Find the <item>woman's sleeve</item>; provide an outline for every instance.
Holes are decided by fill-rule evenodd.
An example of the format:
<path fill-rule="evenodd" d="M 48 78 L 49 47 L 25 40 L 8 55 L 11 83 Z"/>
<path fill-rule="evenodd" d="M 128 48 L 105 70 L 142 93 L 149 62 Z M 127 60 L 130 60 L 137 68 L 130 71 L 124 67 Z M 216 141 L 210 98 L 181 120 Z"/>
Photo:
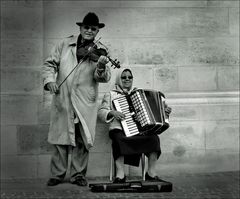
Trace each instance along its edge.
<path fill-rule="evenodd" d="M 111 110 L 112 110 L 111 107 L 111 93 L 109 92 L 105 94 L 102 100 L 102 102 L 98 110 L 98 116 L 100 119 L 101 120 L 104 122 L 109 123 L 114 119 L 113 117 L 109 118 L 108 115 Z"/>
<path fill-rule="evenodd" d="M 97 66 L 94 72 L 94 79 L 98 82 L 102 83 L 106 83 L 110 80 L 111 76 L 111 70 L 109 66 L 107 65 L 105 66 L 105 70 L 101 69 L 100 70 Z"/>

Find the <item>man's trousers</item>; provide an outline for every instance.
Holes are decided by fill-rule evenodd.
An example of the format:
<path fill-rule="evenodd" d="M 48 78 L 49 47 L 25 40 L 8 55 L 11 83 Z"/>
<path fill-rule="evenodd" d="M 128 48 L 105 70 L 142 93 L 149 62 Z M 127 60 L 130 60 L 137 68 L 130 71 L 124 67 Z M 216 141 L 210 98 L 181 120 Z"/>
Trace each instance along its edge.
<path fill-rule="evenodd" d="M 70 181 L 73 182 L 77 176 L 84 176 L 86 175 L 89 156 L 89 151 L 86 149 L 81 136 L 80 134 L 79 127 L 78 129 L 77 127 L 75 132 L 76 142 L 76 147 L 71 146 L 67 145 L 53 145 L 54 150 L 52 156 L 50 168 L 51 172 L 51 178 L 60 179 L 58 180 L 63 180 L 67 172 L 68 164 L 68 159 L 70 152 L 71 154 L 70 171 Z M 75 127 L 79 126 L 75 125 Z"/>

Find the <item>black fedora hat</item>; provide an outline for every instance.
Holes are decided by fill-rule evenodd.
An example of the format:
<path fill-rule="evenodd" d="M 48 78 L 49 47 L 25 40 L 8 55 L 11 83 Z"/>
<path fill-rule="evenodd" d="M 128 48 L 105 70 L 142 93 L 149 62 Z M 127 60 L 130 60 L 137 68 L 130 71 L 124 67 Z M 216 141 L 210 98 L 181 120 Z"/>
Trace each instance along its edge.
<path fill-rule="evenodd" d="M 76 24 L 80 26 L 85 25 L 99 26 L 97 27 L 102 28 L 106 25 L 103 23 L 99 23 L 99 19 L 97 15 L 94 13 L 90 12 L 84 17 L 83 22 L 77 22 Z"/>

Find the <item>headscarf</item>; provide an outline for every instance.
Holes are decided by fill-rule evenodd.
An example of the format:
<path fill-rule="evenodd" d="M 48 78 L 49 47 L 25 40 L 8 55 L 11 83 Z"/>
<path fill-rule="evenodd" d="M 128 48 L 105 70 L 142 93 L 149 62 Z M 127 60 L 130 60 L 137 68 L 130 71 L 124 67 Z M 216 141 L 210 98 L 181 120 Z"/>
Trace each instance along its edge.
<path fill-rule="evenodd" d="M 133 74 L 130 68 L 120 68 L 117 73 L 116 76 L 115 85 L 115 89 L 113 89 L 117 91 L 120 92 L 118 91 L 125 93 L 123 94 L 128 94 L 132 91 L 132 87 L 133 87 L 132 85 L 129 91 L 125 89 L 123 89 L 123 85 L 121 77 L 122 73 L 126 71 L 129 71 L 133 77 Z"/>

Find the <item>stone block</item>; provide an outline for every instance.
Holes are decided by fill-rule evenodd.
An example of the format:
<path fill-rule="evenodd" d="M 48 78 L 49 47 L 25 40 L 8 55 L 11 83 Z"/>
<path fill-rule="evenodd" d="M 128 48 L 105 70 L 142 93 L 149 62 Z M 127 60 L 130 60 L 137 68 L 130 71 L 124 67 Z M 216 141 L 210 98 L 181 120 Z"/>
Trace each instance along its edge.
<path fill-rule="evenodd" d="M 37 157 L 35 156 L 25 156 L 7 155 L 1 155 L 1 179 L 13 179 L 20 178 L 24 179 L 33 178 L 37 178 Z"/>
<path fill-rule="evenodd" d="M 217 76 L 216 68 L 214 67 L 207 67 L 203 66 L 205 67 L 179 67 L 178 74 L 178 82 L 179 90 L 182 91 L 209 91 L 216 90 L 217 88 L 216 76 Z"/>
<path fill-rule="evenodd" d="M 44 91 L 40 102 L 39 104 L 38 111 L 38 124 L 49 124 L 50 122 L 50 113 L 51 107 L 52 95 L 48 92 Z"/>
<path fill-rule="evenodd" d="M 111 28 L 113 35 L 115 36 L 119 35 L 120 36 L 124 35 L 124 37 L 136 37 L 134 36 L 141 37 L 156 37 L 163 36 L 167 35 L 168 30 L 166 17 L 168 12 L 168 9 L 160 8 L 156 9 L 146 8 L 126 8 L 126 7 L 123 9 L 118 9 L 116 13 L 111 12 L 108 18 L 112 21 L 108 24 L 109 27 L 113 27 L 111 25 L 116 23 L 117 22 L 112 19 L 111 18 L 111 16 L 115 15 L 118 19 L 117 21 L 118 21 L 117 25 L 122 24 L 124 24 L 124 28 L 118 29 Z M 120 30 L 118 31 L 116 33 L 116 30 Z"/>
<path fill-rule="evenodd" d="M 10 7 L 11 8 L 13 7 L 21 9 L 28 8 L 32 8 L 30 9 L 37 8 L 38 8 L 42 6 L 42 2 L 40 1 L 18 1 L 12 0 L 14 1 L 2 1 L 1 3 L 1 7 L 4 8 Z"/>
<path fill-rule="evenodd" d="M 109 137 L 109 127 L 108 125 L 103 123 L 103 122 L 98 121 L 97 124 L 96 129 L 95 140 L 93 148 L 90 150 L 93 152 L 106 152 L 104 153 L 110 152 L 111 148 L 111 141 Z"/>
<path fill-rule="evenodd" d="M 105 153 L 91 152 L 89 158 L 88 169 L 87 176 L 91 177 L 104 176 L 109 176 L 110 170 L 110 153 Z"/>
<path fill-rule="evenodd" d="M 115 79 L 113 76 L 113 74 L 109 82 L 107 83 L 100 83 L 99 86 L 99 99 L 102 100 L 102 98 L 106 92 L 108 92 L 112 89 L 114 85 Z"/>
<path fill-rule="evenodd" d="M 185 104 L 181 105 L 171 105 L 167 104 L 172 108 L 172 111 L 169 118 L 170 122 L 183 121 L 181 122 L 192 121 L 196 121 L 200 119 L 201 113 L 200 108 L 198 104 L 189 105 Z"/>
<path fill-rule="evenodd" d="M 194 167 L 202 161 L 199 161 L 203 159 L 205 155 L 205 151 L 202 149 L 193 149 L 185 152 L 184 154 L 180 156 L 175 154 L 171 152 L 170 153 L 166 151 L 162 151 L 162 153 L 159 159 L 158 164 L 159 165 L 158 168 L 164 167 L 165 165 L 169 165 L 170 168 L 176 166 L 177 163 L 181 169 L 184 164 L 186 167 L 193 166 L 194 163 Z"/>
<path fill-rule="evenodd" d="M 205 105 L 200 106 L 201 116 L 200 116 L 202 121 L 204 122 L 207 121 L 225 121 L 238 120 L 239 116 L 239 104 L 227 104 L 221 103 L 221 104 Z"/>
<path fill-rule="evenodd" d="M 99 32 L 99 36 L 98 34 L 99 37 L 103 36 L 102 37 L 100 41 L 107 49 L 109 53 L 109 55 L 113 60 L 118 59 L 116 60 L 120 62 L 121 67 L 124 67 L 127 61 L 126 58 L 125 51 L 125 41 L 122 39 L 120 38 L 119 40 L 118 38 L 110 39 L 108 38 L 111 38 L 110 35 L 106 35 L 111 33 L 108 32 L 110 31 L 106 31 L 104 32 Z M 114 69 L 115 66 L 112 67 L 112 72 L 119 70 L 116 68 Z M 110 65 L 111 65 L 110 61 L 109 64 Z"/>
<path fill-rule="evenodd" d="M 189 64 L 195 65 L 198 64 L 209 64 L 214 65 L 212 64 L 221 65 L 238 65 L 239 63 L 239 38 L 237 37 L 220 37 L 222 38 L 216 37 L 206 37 L 204 38 L 188 38 L 188 43 L 189 47 L 188 52 L 189 52 L 188 59 Z"/>
<path fill-rule="evenodd" d="M 207 2 L 207 6 L 210 7 L 224 7 L 233 8 L 231 7 L 235 8 L 239 6 L 239 5 L 238 1 L 232 0 L 224 0 L 226 1 L 222 0 L 221 1 L 215 0 L 210 0 L 208 1 Z"/>
<path fill-rule="evenodd" d="M 114 7 L 118 7 L 120 6 L 120 2 L 119 1 L 111 0 L 103 0 L 85 1 L 75 1 L 69 0 L 67 1 L 44 1 L 43 4 L 44 8 L 71 8 L 71 9 L 75 8 L 79 8 L 83 7 L 92 8 L 92 7 L 96 9 L 96 8 L 101 7 L 107 7 L 109 8 Z M 81 20 L 81 19 L 82 18 L 78 19 Z"/>
<path fill-rule="evenodd" d="M 39 119 L 38 122 L 40 124 L 49 124 L 50 120 L 51 102 L 52 104 L 53 93 L 52 95 L 49 91 L 43 90 L 43 94 L 40 100 L 39 106 L 38 119 Z"/>
<path fill-rule="evenodd" d="M 2 68 L 1 73 L 1 78 L 2 76 L 1 83 L 1 91 L 4 92 L 11 93 L 38 94 L 42 94 L 42 84 L 40 71 L 31 69 L 21 68 Z"/>
<path fill-rule="evenodd" d="M 30 1 L 29 0 L 27 4 L 26 1 L 18 1 L 10 2 L 12 1 L 8 1 L 4 3 L 4 9 L 1 10 L 1 29 L 2 27 L 1 34 L 1 38 L 43 38 L 43 23 L 42 19 L 43 15 L 42 16 L 43 10 L 42 9 L 41 2 L 36 2 Z M 13 51 L 9 54 L 14 55 Z"/>
<path fill-rule="evenodd" d="M 18 129 L 17 135 L 18 139 L 18 154 L 38 154 L 39 152 L 39 135 L 37 131 L 35 126 L 20 126 Z"/>
<path fill-rule="evenodd" d="M 204 126 L 202 122 L 200 121 L 191 121 L 185 122 L 187 121 L 183 122 L 171 122 L 170 126 L 166 131 L 161 134 L 160 133 L 160 138 L 161 148 L 163 152 L 165 151 L 169 152 L 171 151 L 176 157 L 180 157 L 183 156 L 189 151 L 197 149 L 204 149 L 205 147 L 205 143 Z"/>
<path fill-rule="evenodd" d="M 156 170 L 158 175 L 158 176 L 167 175 L 175 175 L 181 173 L 186 173 L 195 172 L 193 173 L 200 172 L 204 172 L 205 170 L 205 162 L 199 160 L 199 159 L 203 159 L 205 155 L 205 151 L 201 150 L 190 150 L 192 151 L 188 151 L 182 156 L 176 156 L 172 153 L 170 153 L 163 151 L 157 162 Z M 136 175 L 141 176 L 141 166 L 138 168 L 130 168 L 130 173 Z M 146 156 L 146 163 L 145 170 L 147 170 L 148 166 L 148 159 Z"/>
<path fill-rule="evenodd" d="M 136 39 L 129 39 L 127 42 L 126 47 L 126 51 L 128 58 L 129 64 L 151 64 L 174 65 L 183 65 L 186 63 L 187 51 L 187 43 L 186 39 L 182 38 L 181 39 L 171 38 L 154 38 L 140 39 L 134 38 Z"/>
<path fill-rule="evenodd" d="M 218 75 L 217 73 L 218 85 L 219 90 L 227 91 L 228 90 L 232 91 L 234 90 L 239 91 L 239 66 L 233 67 L 228 66 L 224 67 L 217 67 Z"/>
<path fill-rule="evenodd" d="M 159 90 L 164 93 L 169 91 L 171 92 L 178 91 L 178 79 L 177 68 L 175 67 L 159 67 L 155 69 L 154 70 L 154 89 Z"/>
<path fill-rule="evenodd" d="M 67 37 L 74 34 L 74 33 L 79 34 L 79 26 L 75 23 L 82 20 L 85 14 L 89 12 L 89 8 L 83 7 L 73 8 L 55 7 L 57 6 L 53 7 L 44 6 L 44 11 L 43 15 L 45 20 L 43 29 L 45 30 L 44 34 L 45 38 L 55 38 L 53 39 Z M 55 2 L 54 6 L 55 5 L 60 2 Z"/>
<path fill-rule="evenodd" d="M 141 158 L 138 166 L 135 166 L 125 165 L 125 172 L 127 176 L 128 179 L 128 176 L 133 177 L 131 176 L 136 177 L 138 177 L 139 180 L 143 179 L 142 178 L 142 165 Z M 147 171 L 148 165 L 148 159 L 145 155 L 145 171 Z M 126 171 L 130 172 L 128 173 L 128 175 Z"/>
<path fill-rule="evenodd" d="M 101 95 L 100 94 L 100 99 L 102 99 L 102 98 L 105 93 L 110 91 L 111 89 L 115 87 L 116 76 L 119 70 L 119 69 L 116 68 L 115 70 L 112 66 L 111 68 L 111 80 L 110 78 L 109 82 L 105 83 L 100 83 L 99 86 L 99 92 Z M 122 67 L 124 67 L 123 65 Z"/>
<path fill-rule="evenodd" d="M 54 46 L 58 44 L 58 42 L 59 42 L 64 38 L 68 36 L 63 36 L 65 37 L 59 38 L 45 38 L 43 42 L 43 61 L 41 62 L 45 63 L 44 62 L 50 55 L 54 48 Z M 69 36 L 71 35 L 67 35 Z"/>
<path fill-rule="evenodd" d="M 237 120 L 231 120 L 225 121 L 227 120 L 224 120 L 220 121 L 210 121 L 205 123 L 204 127 L 206 134 L 206 148 L 207 150 L 211 149 L 215 150 L 222 149 L 229 149 L 237 151 L 239 151 L 239 121 Z"/>
<path fill-rule="evenodd" d="M 43 125 L 39 126 L 37 130 L 39 134 L 39 154 L 51 154 L 53 150 L 53 146 L 49 143 L 48 142 L 48 137 L 49 125 Z"/>
<path fill-rule="evenodd" d="M 152 89 L 153 85 L 153 67 L 145 65 L 141 66 L 134 65 L 129 67 L 131 68 L 134 77 L 133 80 L 133 87 L 141 88 L 146 89 Z"/>
<path fill-rule="evenodd" d="M 17 135 L 18 143 L 18 154 L 43 154 L 51 152 L 51 147 L 47 142 L 48 125 L 23 125 L 18 127 Z"/>
<path fill-rule="evenodd" d="M 126 14 L 125 9 L 117 8 L 116 8 L 101 7 L 96 10 L 98 12 L 100 20 L 104 22 L 106 26 L 102 29 L 100 30 L 99 35 L 100 36 L 104 39 L 118 39 L 114 42 L 119 41 L 119 45 L 120 44 L 125 42 L 123 38 L 128 34 L 125 28 L 119 24 L 128 24 L 128 22 L 123 14 Z M 122 33 L 125 32 L 125 34 Z"/>
<path fill-rule="evenodd" d="M 208 151 L 202 150 L 191 150 L 186 153 L 185 156 L 177 157 L 170 153 L 163 152 L 158 161 L 157 168 L 157 172 L 159 175 L 164 174 L 172 175 L 172 173 L 198 173 L 211 172 L 226 171 L 230 171 L 239 170 L 239 153 L 230 151 L 222 150 L 206 150 Z"/>
<path fill-rule="evenodd" d="M 1 120 L 3 125 L 22 124 L 36 124 L 38 119 L 37 116 L 38 110 L 39 96 L 34 96 L 14 95 L 2 95 L 1 98 Z"/>
<path fill-rule="evenodd" d="M 167 35 L 167 21 L 165 20 L 167 11 L 169 10 L 165 9 L 159 10 L 154 9 L 136 8 L 126 8 L 122 9 L 116 8 L 113 9 L 108 7 L 95 7 L 95 11 L 98 15 L 101 22 L 102 21 L 106 24 L 105 28 L 100 30 L 99 35 L 103 36 L 103 38 L 116 38 L 122 37 L 122 35 L 130 37 L 134 36 L 145 35 L 152 36 Z M 46 32 L 46 37 L 49 38 L 64 37 L 78 31 L 78 27 L 74 23 L 78 21 L 82 21 L 82 19 L 89 9 L 88 7 L 77 7 L 81 9 L 75 9 L 72 7 L 67 7 L 58 6 L 54 7 L 44 7 L 44 18 L 48 19 L 44 25 L 44 29 L 49 31 Z M 118 25 L 120 24 L 124 24 L 124 28 Z M 71 10 L 71 15 L 68 14 Z M 65 24 L 63 29 L 62 24 Z M 78 15 L 81 13 L 82 17 Z M 132 27 L 134 23 L 134 29 Z"/>
<path fill-rule="evenodd" d="M 44 63 L 42 62 L 43 56 L 43 44 L 42 39 L 35 39 L 37 38 L 29 39 L 19 39 L 18 37 L 15 39 L 2 39 L 1 42 L 1 64 L 2 68 L 7 67 L 5 68 L 14 67 L 29 67 L 38 68 Z"/>
<path fill-rule="evenodd" d="M 37 166 L 38 166 L 37 173 L 37 177 L 40 178 L 49 178 L 50 176 L 50 167 L 51 155 L 40 155 L 36 157 L 38 158 L 37 161 L 38 161 Z"/>
<path fill-rule="evenodd" d="M 16 155 L 17 153 L 17 130 L 16 126 L 5 126 L 1 125 L 1 155 Z"/>
<path fill-rule="evenodd" d="M 186 8 L 180 9 L 172 8 L 168 13 L 167 19 L 168 23 L 168 30 L 170 35 L 180 36 L 187 37 L 191 37 L 211 35 L 216 36 L 228 35 L 229 31 L 228 16 L 228 8 Z"/>
<path fill-rule="evenodd" d="M 172 7 L 170 8 L 181 7 L 185 8 L 188 7 L 202 7 L 206 6 L 206 1 L 200 1 L 202 0 L 194 1 L 189 0 L 187 1 L 176 1 L 178 0 L 172 1 L 162 1 L 146 0 L 143 0 L 139 1 L 120 1 L 121 3 L 121 7 L 128 7 L 126 8 L 132 7 L 136 8 L 137 7 L 150 8 L 148 7 L 153 8 L 165 7 L 167 8 Z"/>
<path fill-rule="evenodd" d="M 230 34 L 234 35 L 235 36 L 239 37 L 239 7 L 238 5 L 238 9 L 237 6 L 234 8 L 229 8 L 229 24 Z"/>
<path fill-rule="evenodd" d="M 224 149 L 220 150 L 218 149 L 216 150 L 208 150 L 207 149 L 205 158 L 206 166 L 206 171 L 220 172 L 225 171 L 235 171 L 239 170 L 239 151 Z"/>

